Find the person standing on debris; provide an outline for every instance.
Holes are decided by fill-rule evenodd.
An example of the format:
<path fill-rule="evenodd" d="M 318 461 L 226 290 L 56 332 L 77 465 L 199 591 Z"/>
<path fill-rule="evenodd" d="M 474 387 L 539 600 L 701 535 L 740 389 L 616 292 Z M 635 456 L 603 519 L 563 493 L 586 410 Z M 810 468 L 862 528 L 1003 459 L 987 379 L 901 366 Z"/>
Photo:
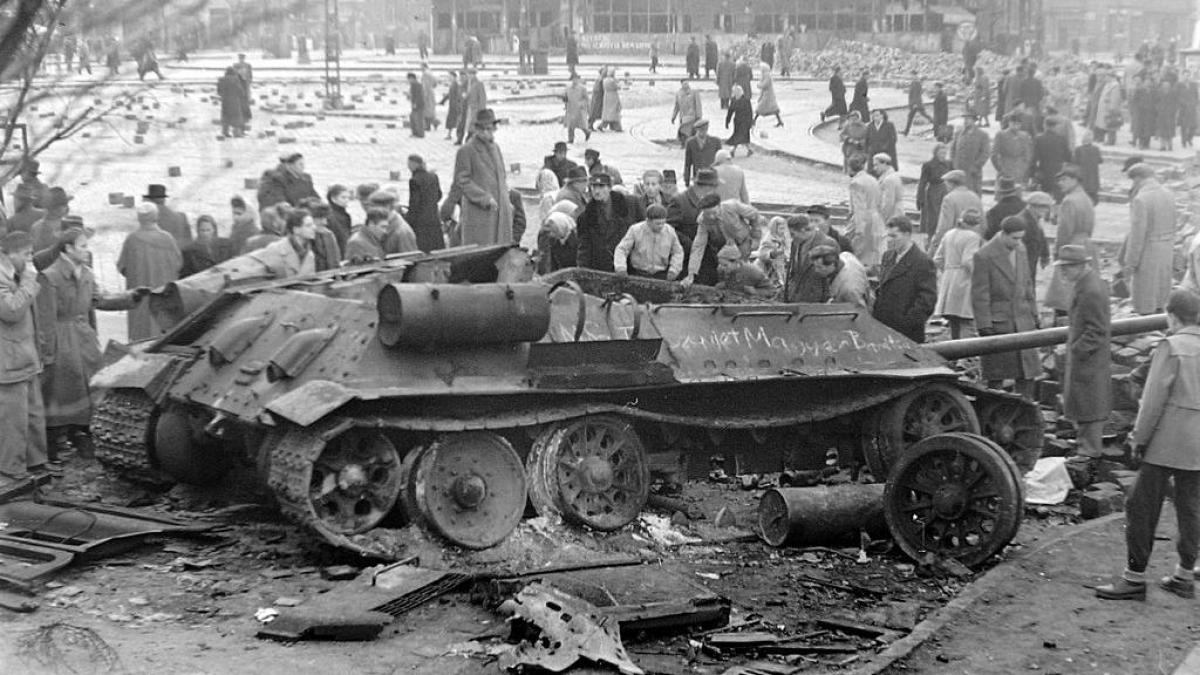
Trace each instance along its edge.
<path fill-rule="evenodd" d="M 1194 598 L 1194 570 L 1200 545 L 1200 447 L 1196 440 L 1200 435 L 1200 297 L 1190 291 L 1180 289 L 1172 292 L 1167 301 L 1168 335 L 1155 349 L 1133 430 L 1129 436 L 1133 458 L 1141 462 L 1136 481 L 1126 500 L 1126 527 L 1127 565 L 1121 576 L 1111 583 L 1096 587 L 1095 592 L 1099 598 L 1118 600 L 1144 600 L 1146 595 L 1145 573 L 1152 550 L 1163 500 L 1168 493 L 1172 495 L 1178 525 L 1177 548 L 1179 559 L 1173 574 L 1160 580 L 1160 588 L 1183 598 Z M 1169 492 L 1168 481 L 1174 481 L 1174 490 Z"/>
<path fill-rule="evenodd" d="M 872 314 L 880 322 L 896 330 L 917 343 L 925 343 L 925 328 L 937 300 L 937 275 L 932 259 L 913 242 L 913 229 L 910 221 L 904 214 L 888 219 L 886 225 L 887 251 L 883 253 L 875 302 Z"/>
<path fill-rule="evenodd" d="M 457 153 L 455 162 L 454 183 L 461 196 L 459 202 L 461 212 L 462 244 L 494 245 L 512 243 L 512 231 L 513 215 L 508 193 L 507 170 L 501 150 L 495 140 L 496 119 L 492 109 L 480 110 L 474 121 L 475 132 Z"/>
<path fill-rule="evenodd" d="M 577 219 L 577 232 L 579 245 L 576 263 L 578 267 L 595 269 L 612 273 L 616 247 L 636 220 L 635 204 L 631 196 L 612 190 L 612 178 L 602 173 L 590 176 L 591 199 Z"/>
<path fill-rule="evenodd" d="M 1034 288 L 1029 275 L 1025 249 L 1022 242 L 1025 232 L 1025 224 L 1022 218 L 1011 216 L 1002 222 L 1001 231 L 974 254 L 971 282 L 972 310 L 978 333 L 982 336 L 1009 334 L 1034 330 L 1038 327 Z M 1015 379 L 1017 393 L 1031 399 L 1033 379 L 1041 371 L 1036 349 L 1028 349 L 981 356 L 982 375 L 990 388 L 1000 389 L 1005 379 Z"/>
<path fill-rule="evenodd" d="M 144 202 L 137 208 L 138 229 L 128 235 L 124 241 L 117 263 L 117 269 L 126 280 L 126 288 L 132 290 L 142 287 L 157 288 L 177 279 L 182 265 L 182 255 L 175 238 L 157 226 L 158 210 L 155 204 Z M 128 338 L 130 342 L 156 337 L 164 333 L 170 326 L 159 326 L 151 314 L 148 304 L 144 299 L 127 313 L 128 329 Z"/>
<path fill-rule="evenodd" d="M 34 305 L 40 289 L 32 263 L 33 243 L 29 234 L 22 232 L 9 232 L 0 239 L 0 336 L 5 348 L 0 351 L 0 488 L 27 478 L 29 471 L 39 472 L 45 468 L 47 448 L 41 384 L 38 377 L 42 370 L 34 321 Z"/>
<path fill-rule="evenodd" d="M 614 254 L 613 264 L 615 273 L 665 280 L 675 280 L 682 270 L 683 250 L 673 228 L 666 223 L 667 209 L 660 205 L 652 205 L 647 209 L 645 221 L 632 225 L 617 245 Z"/>
<path fill-rule="evenodd" d="M 1069 316 L 1069 330 L 1063 394 L 1064 416 L 1075 424 L 1078 443 L 1076 455 L 1091 471 L 1102 456 L 1102 431 L 1111 411 L 1111 357 L 1110 353 L 1111 323 L 1109 303 L 1110 289 L 1091 263 L 1093 259 L 1085 246 L 1065 245 L 1059 250 L 1055 266 L 1060 269 L 1065 281 L 1074 287 Z"/>
<path fill-rule="evenodd" d="M 1146 164 L 1137 164 L 1128 169 L 1127 174 L 1133 183 L 1131 204 L 1131 226 L 1121 262 L 1123 279 L 1128 280 L 1134 309 L 1139 315 L 1161 313 L 1173 282 L 1174 241 L 1176 226 L 1176 212 L 1174 196 L 1158 180 L 1152 168 Z"/>
<path fill-rule="evenodd" d="M 1055 246 L 1055 256 L 1062 246 L 1070 244 L 1084 245 L 1090 252 L 1095 249 L 1091 239 L 1095 224 L 1094 207 L 1091 200 L 1083 190 L 1080 181 L 1081 174 L 1078 167 L 1068 164 L 1059 172 L 1058 179 L 1060 191 L 1064 195 L 1060 204 Z M 1070 289 L 1061 278 L 1060 270 L 1056 267 L 1043 300 L 1045 306 L 1053 308 L 1058 316 L 1065 316 L 1070 308 Z"/>
<path fill-rule="evenodd" d="M 299 151 L 280 156 L 278 165 L 273 169 L 265 171 L 260 179 L 257 194 L 259 210 L 284 202 L 294 207 L 299 206 L 304 199 L 319 196 L 314 187 L 311 175 L 306 172 L 304 156 Z M 162 192 L 165 199 L 165 187 Z"/>
<path fill-rule="evenodd" d="M 57 257 L 38 277 L 39 290 L 36 305 L 39 352 L 45 367 L 41 379 L 50 458 L 47 467 L 61 469 L 60 460 L 75 450 L 84 458 L 92 457 L 92 444 L 88 430 L 92 412 L 92 395 L 89 385 L 90 378 L 103 366 L 98 335 L 88 319 L 93 310 L 129 310 L 151 289 L 140 287 L 123 293 L 107 294 L 100 291 L 90 266 L 89 237 L 83 229 L 72 228 L 61 233 L 56 249 Z"/>

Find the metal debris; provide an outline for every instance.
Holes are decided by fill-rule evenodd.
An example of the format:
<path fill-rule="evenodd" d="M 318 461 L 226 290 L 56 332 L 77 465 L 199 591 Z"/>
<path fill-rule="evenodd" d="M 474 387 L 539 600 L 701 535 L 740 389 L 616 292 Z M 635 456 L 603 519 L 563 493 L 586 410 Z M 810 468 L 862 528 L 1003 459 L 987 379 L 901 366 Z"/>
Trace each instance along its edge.
<path fill-rule="evenodd" d="M 564 672 L 582 659 L 596 663 L 610 665 L 627 675 L 643 675 L 644 671 L 631 661 L 620 640 L 618 621 L 601 615 L 590 604 L 541 583 L 534 583 L 500 606 L 501 611 L 512 615 L 513 636 L 521 641 L 516 650 L 502 658 L 501 663 L 507 668 L 526 666 L 537 666 L 553 672 Z"/>

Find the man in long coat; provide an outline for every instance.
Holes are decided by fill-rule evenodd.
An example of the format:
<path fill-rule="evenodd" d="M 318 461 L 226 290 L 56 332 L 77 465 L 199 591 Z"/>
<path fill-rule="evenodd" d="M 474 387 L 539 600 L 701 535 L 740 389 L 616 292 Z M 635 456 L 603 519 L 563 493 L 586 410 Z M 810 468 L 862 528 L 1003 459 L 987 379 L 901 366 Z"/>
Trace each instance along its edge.
<path fill-rule="evenodd" d="M 734 84 L 734 73 L 735 65 L 732 59 L 732 54 L 726 50 L 717 66 L 716 73 L 716 78 L 720 103 L 720 108 L 724 110 L 728 108 L 732 95 L 732 88 Z"/>
<path fill-rule="evenodd" d="M 300 153 L 295 152 L 280 156 L 278 165 L 273 169 L 264 172 L 260 179 L 257 194 L 259 210 L 284 202 L 294 207 L 299 207 L 306 198 L 320 198 L 315 189 L 311 175 L 305 172 L 304 156 Z M 165 198 L 165 187 L 162 194 Z M 151 186 L 152 193 L 155 186 Z"/>
<path fill-rule="evenodd" d="M 979 336 L 1009 334 L 1033 330 L 1037 327 L 1034 288 L 1028 273 L 1028 263 L 1022 241 L 1025 229 L 1025 223 L 1019 217 L 1009 217 L 1002 222 L 1001 231 L 974 254 L 971 287 L 973 314 Z M 981 356 L 982 375 L 990 388 L 999 388 L 1007 378 L 1015 380 L 1017 393 L 1031 398 L 1033 379 L 1041 371 L 1036 349 L 1028 349 Z"/>
<path fill-rule="evenodd" d="M 175 239 L 157 226 L 158 212 L 154 204 L 144 203 L 138 207 L 137 215 L 139 228 L 125 238 L 117 264 L 117 269 L 126 280 L 126 288 L 131 290 L 141 287 L 157 288 L 177 279 L 182 265 L 182 255 Z M 148 303 L 144 299 L 128 312 L 128 338 L 130 342 L 156 337 L 164 333 L 171 326 L 159 326 L 151 315 Z"/>
<path fill-rule="evenodd" d="M 700 59 L 700 47 L 697 43 L 694 35 L 690 40 L 686 50 L 685 62 L 687 75 L 689 79 L 699 79 Z"/>
<path fill-rule="evenodd" d="M 575 143 L 575 129 L 583 130 L 585 140 L 590 140 L 591 130 L 588 118 L 589 112 L 589 94 L 587 88 L 582 84 L 580 76 L 576 73 L 572 73 L 569 85 L 564 96 L 565 109 L 564 118 L 564 125 L 567 129 L 569 143 Z M 564 172 L 560 173 L 557 169 L 555 171 L 561 185 Z"/>
<path fill-rule="evenodd" d="M 705 71 L 704 78 L 709 79 L 718 66 L 718 47 L 711 35 L 707 35 L 705 41 L 704 50 L 705 48 Z"/>
<path fill-rule="evenodd" d="M 964 171 L 954 169 L 943 175 L 942 179 L 949 190 L 942 200 L 937 220 L 937 228 L 929 243 L 929 250 L 935 256 L 941 240 L 949 231 L 956 227 L 963 214 L 970 210 L 974 210 L 980 213 L 984 212 L 981 199 L 977 193 L 973 192 L 967 184 L 967 177 Z"/>
<path fill-rule="evenodd" d="M 806 215 L 800 214 L 789 217 L 787 224 L 792 236 L 792 248 L 783 289 L 785 302 L 806 302 L 817 303 L 824 302 L 827 289 L 827 280 L 816 275 L 810 255 L 815 246 L 831 246 L 840 250 L 838 244 L 831 238 L 820 232 Z"/>
<path fill-rule="evenodd" d="M 577 219 L 578 248 L 576 266 L 610 272 L 614 271 L 614 251 L 632 225 L 638 221 L 633 198 L 626 194 L 612 190 L 612 180 L 608 174 L 593 174 L 589 180 L 592 198 Z"/>
<path fill-rule="evenodd" d="M 496 120 L 492 110 L 484 109 L 479 112 L 474 120 L 475 130 L 470 139 L 458 150 L 455 161 L 454 182 L 461 195 L 460 202 L 463 245 L 477 244 L 482 245 L 507 244 L 512 243 L 513 212 L 509 201 L 506 167 L 501 150 L 494 140 Z"/>
<path fill-rule="evenodd" d="M 684 252 L 683 270 L 687 270 L 690 262 L 691 248 L 698 231 L 701 210 L 700 205 L 705 196 L 714 193 L 719 185 L 719 179 L 715 170 L 711 168 L 698 170 L 695 180 L 682 192 L 675 195 L 668 204 L 667 222 L 674 228 Z"/>
<path fill-rule="evenodd" d="M 964 172 L 967 177 L 967 184 L 976 194 L 980 194 L 982 189 L 982 171 L 990 156 L 990 139 L 987 133 L 976 125 L 977 117 L 972 113 L 968 112 L 963 115 L 963 128 L 954 140 L 951 155 L 953 167 Z"/>
<path fill-rule="evenodd" d="M 247 119 L 245 112 L 248 106 L 246 85 L 231 66 L 226 69 L 224 76 L 219 79 L 217 85 L 217 94 L 221 101 L 221 119 L 222 133 L 223 137 L 229 137 L 231 127 L 236 138 L 244 136 Z"/>
<path fill-rule="evenodd" d="M 915 342 L 924 343 L 926 324 L 933 311 L 937 298 L 937 273 L 931 258 L 914 243 L 912 224 L 906 216 L 896 216 L 886 223 L 888 249 L 883 255 L 872 315 L 880 322 L 896 330 Z"/>
<path fill-rule="evenodd" d="M 1065 416 L 1075 424 L 1079 443 L 1077 454 L 1091 461 L 1098 461 L 1102 454 L 1102 431 L 1111 411 L 1111 368 L 1110 345 L 1111 331 L 1109 302 L 1110 296 L 1109 286 L 1091 264 L 1092 257 L 1084 246 L 1066 244 L 1059 251 L 1055 266 L 1060 269 L 1065 280 L 1075 287 L 1069 315 L 1069 330 L 1063 396 Z"/>
<path fill-rule="evenodd" d="M 687 140 L 692 136 L 694 123 L 702 117 L 702 105 L 699 91 L 691 89 L 688 79 L 683 79 L 675 97 L 675 103 L 671 119 L 672 123 L 679 122 L 677 137 L 682 148 L 686 145 Z"/>
<path fill-rule="evenodd" d="M 690 185 L 694 177 L 701 171 L 711 167 L 715 160 L 716 153 L 721 149 L 721 141 L 708 135 L 709 123 L 707 119 L 702 118 L 693 123 L 694 135 L 684 143 L 685 157 L 683 171 L 684 186 Z"/>
<path fill-rule="evenodd" d="M 486 89 L 484 85 L 479 79 L 475 68 L 466 68 L 467 77 L 466 94 L 465 92 L 463 113 L 460 117 L 456 144 L 461 145 L 463 141 L 464 132 L 474 124 L 479 113 L 487 107 L 488 103 Z"/>
<path fill-rule="evenodd" d="M 860 114 L 860 119 L 865 121 L 870 119 L 868 71 L 864 69 L 855 83 L 851 102 L 849 106 L 850 111 L 858 110 Z"/>
<path fill-rule="evenodd" d="M 141 289 L 113 294 L 101 293 L 90 265 L 89 237 L 82 229 L 73 228 L 62 233 L 58 247 L 59 255 L 38 277 L 40 288 L 37 298 L 37 327 L 39 351 L 45 368 L 41 378 L 47 431 L 51 448 L 51 460 L 73 445 L 86 457 L 92 445 L 87 433 L 92 411 L 92 396 L 89 384 L 91 377 L 103 366 L 98 335 L 88 319 L 93 310 L 128 310 L 146 293 Z"/>
<path fill-rule="evenodd" d="M 1094 245 L 1091 240 L 1095 224 L 1094 206 L 1081 185 L 1081 173 L 1075 165 L 1066 165 L 1060 172 L 1058 178 L 1059 188 L 1064 196 L 1059 207 L 1058 224 L 1055 242 L 1055 257 L 1063 245 L 1074 244 L 1085 246 L 1090 252 L 1094 252 Z M 1043 300 L 1045 306 L 1052 308 L 1060 315 L 1066 315 L 1070 308 L 1071 287 L 1062 279 L 1061 273 L 1056 267 Z"/>
<path fill-rule="evenodd" d="M 1024 186 L 1029 177 L 1033 160 L 1033 141 L 1027 133 L 1016 124 L 1014 117 L 1010 114 L 1003 118 L 1000 130 L 996 132 L 992 142 L 991 162 L 998 176 L 1007 177 L 1019 186 Z"/>
<path fill-rule="evenodd" d="M 437 101 L 436 98 L 436 92 L 437 80 L 429 67 L 428 63 L 422 63 L 421 68 L 422 70 L 420 78 L 423 92 L 423 97 L 425 121 L 425 127 L 432 129 L 436 129 L 438 125 L 436 110 Z"/>
<path fill-rule="evenodd" d="M 831 95 L 831 105 L 821 113 L 821 121 L 824 122 L 827 117 L 841 117 L 848 114 L 848 110 L 845 97 L 846 89 L 841 73 L 841 67 L 835 67 L 833 73 L 830 78 L 828 88 Z"/>
<path fill-rule="evenodd" d="M 1147 164 L 1136 164 L 1126 172 L 1133 182 L 1133 197 L 1130 204 L 1131 214 L 1131 226 L 1122 261 L 1123 277 L 1129 281 L 1132 300 L 1135 312 L 1145 315 L 1162 312 L 1171 289 L 1174 256 L 1173 249 L 1176 226 L 1176 209 L 1173 194 L 1158 181 L 1152 169 Z"/>
<path fill-rule="evenodd" d="M 407 220 L 414 231 L 419 249 L 426 252 L 446 248 L 439 214 L 438 204 L 442 197 L 442 193 L 437 175 L 427 170 L 424 159 L 419 155 L 413 154 L 408 157 L 408 166 L 412 174 L 409 183 L 409 196 Z"/>
<path fill-rule="evenodd" d="M 43 367 L 37 350 L 34 314 L 35 299 L 40 289 L 32 262 L 33 244 L 30 236 L 23 232 L 10 232 L 0 239 L 0 338 L 6 347 L 0 351 L 0 488 L 27 477 L 29 469 L 39 470 L 45 466 L 47 454 L 42 394 L 38 376 Z"/>
<path fill-rule="evenodd" d="M 848 234 L 853 245 L 853 252 L 862 264 L 869 268 L 879 264 L 881 253 L 881 241 L 883 234 L 883 221 L 880 215 L 881 194 L 879 189 L 878 180 L 866 169 L 866 159 L 857 155 L 849 159 L 849 167 L 853 176 L 849 184 L 849 198 L 851 211 L 849 220 L 850 228 Z"/>

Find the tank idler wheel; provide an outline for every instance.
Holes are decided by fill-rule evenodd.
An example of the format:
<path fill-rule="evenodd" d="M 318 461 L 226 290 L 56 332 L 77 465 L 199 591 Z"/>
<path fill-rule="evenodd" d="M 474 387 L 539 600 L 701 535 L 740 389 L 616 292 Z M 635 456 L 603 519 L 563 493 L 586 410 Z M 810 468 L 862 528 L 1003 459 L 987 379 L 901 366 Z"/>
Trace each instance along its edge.
<path fill-rule="evenodd" d="M 526 462 L 531 484 L 530 497 L 536 509 L 543 515 L 558 514 L 566 521 L 603 531 L 617 530 L 636 519 L 645 505 L 649 494 L 650 476 L 645 450 L 632 424 L 615 415 L 594 415 L 552 424 L 536 440 Z"/>
<path fill-rule="evenodd" d="M 452 543 L 470 549 L 485 549 L 499 544 L 517 527 L 523 514 L 527 498 L 526 475 L 519 456 L 507 440 L 492 432 L 462 432 L 443 436 L 430 446 L 412 450 L 405 458 L 402 481 L 407 493 L 403 498 L 410 517 Z"/>
<path fill-rule="evenodd" d="M 350 428 L 328 436 L 304 428 L 288 432 L 289 437 L 274 447 L 272 454 L 271 482 L 281 502 L 288 502 L 291 495 L 281 495 L 280 490 L 295 486 L 277 487 L 283 472 L 289 469 L 308 475 L 296 476 L 304 479 L 307 516 L 315 521 L 316 527 L 342 535 L 361 533 L 377 526 L 394 507 L 400 491 L 400 457 L 394 445 L 382 432 L 372 429 Z M 305 457 L 288 457 L 298 449 L 313 460 L 307 462 Z"/>
<path fill-rule="evenodd" d="M 979 413 L 982 434 L 1006 450 L 1016 463 L 1022 475 L 1033 469 L 1041 454 L 1044 437 L 1044 426 L 1040 411 L 1036 405 L 1022 401 L 1005 399 L 985 402 Z"/>
<path fill-rule="evenodd" d="M 889 469 L 910 446 L 926 438 L 939 434 L 957 432 L 980 433 L 980 423 L 972 404 L 959 389 L 952 385 L 940 383 L 929 383 L 887 404 L 873 417 L 874 425 L 869 425 L 863 440 L 864 458 L 873 475 L 879 480 L 887 476 Z"/>
<path fill-rule="evenodd" d="M 948 433 L 927 438 L 907 449 L 892 468 L 884 494 L 884 511 L 889 530 L 903 551 L 917 561 L 927 553 L 956 558 L 966 566 L 975 566 L 1001 550 L 1017 534 L 1023 509 L 1019 472 L 1008 453 L 988 439 L 972 433 Z"/>

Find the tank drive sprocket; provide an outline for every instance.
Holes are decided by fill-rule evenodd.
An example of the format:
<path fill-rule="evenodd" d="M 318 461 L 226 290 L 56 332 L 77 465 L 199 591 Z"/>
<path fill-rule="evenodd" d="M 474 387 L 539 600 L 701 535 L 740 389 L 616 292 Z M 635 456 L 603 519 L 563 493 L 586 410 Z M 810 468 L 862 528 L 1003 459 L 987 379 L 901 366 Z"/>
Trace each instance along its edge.
<path fill-rule="evenodd" d="M 158 410 L 154 401 L 143 390 L 128 388 L 119 388 L 106 391 L 94 408 L 91 423 L 91 432 L 94 440 L 96 457 L 107 469 L 128 480 L 157 486 L 166 485 L 174 482 L 153 464 L 150 442 L 153 437 Z"/>

